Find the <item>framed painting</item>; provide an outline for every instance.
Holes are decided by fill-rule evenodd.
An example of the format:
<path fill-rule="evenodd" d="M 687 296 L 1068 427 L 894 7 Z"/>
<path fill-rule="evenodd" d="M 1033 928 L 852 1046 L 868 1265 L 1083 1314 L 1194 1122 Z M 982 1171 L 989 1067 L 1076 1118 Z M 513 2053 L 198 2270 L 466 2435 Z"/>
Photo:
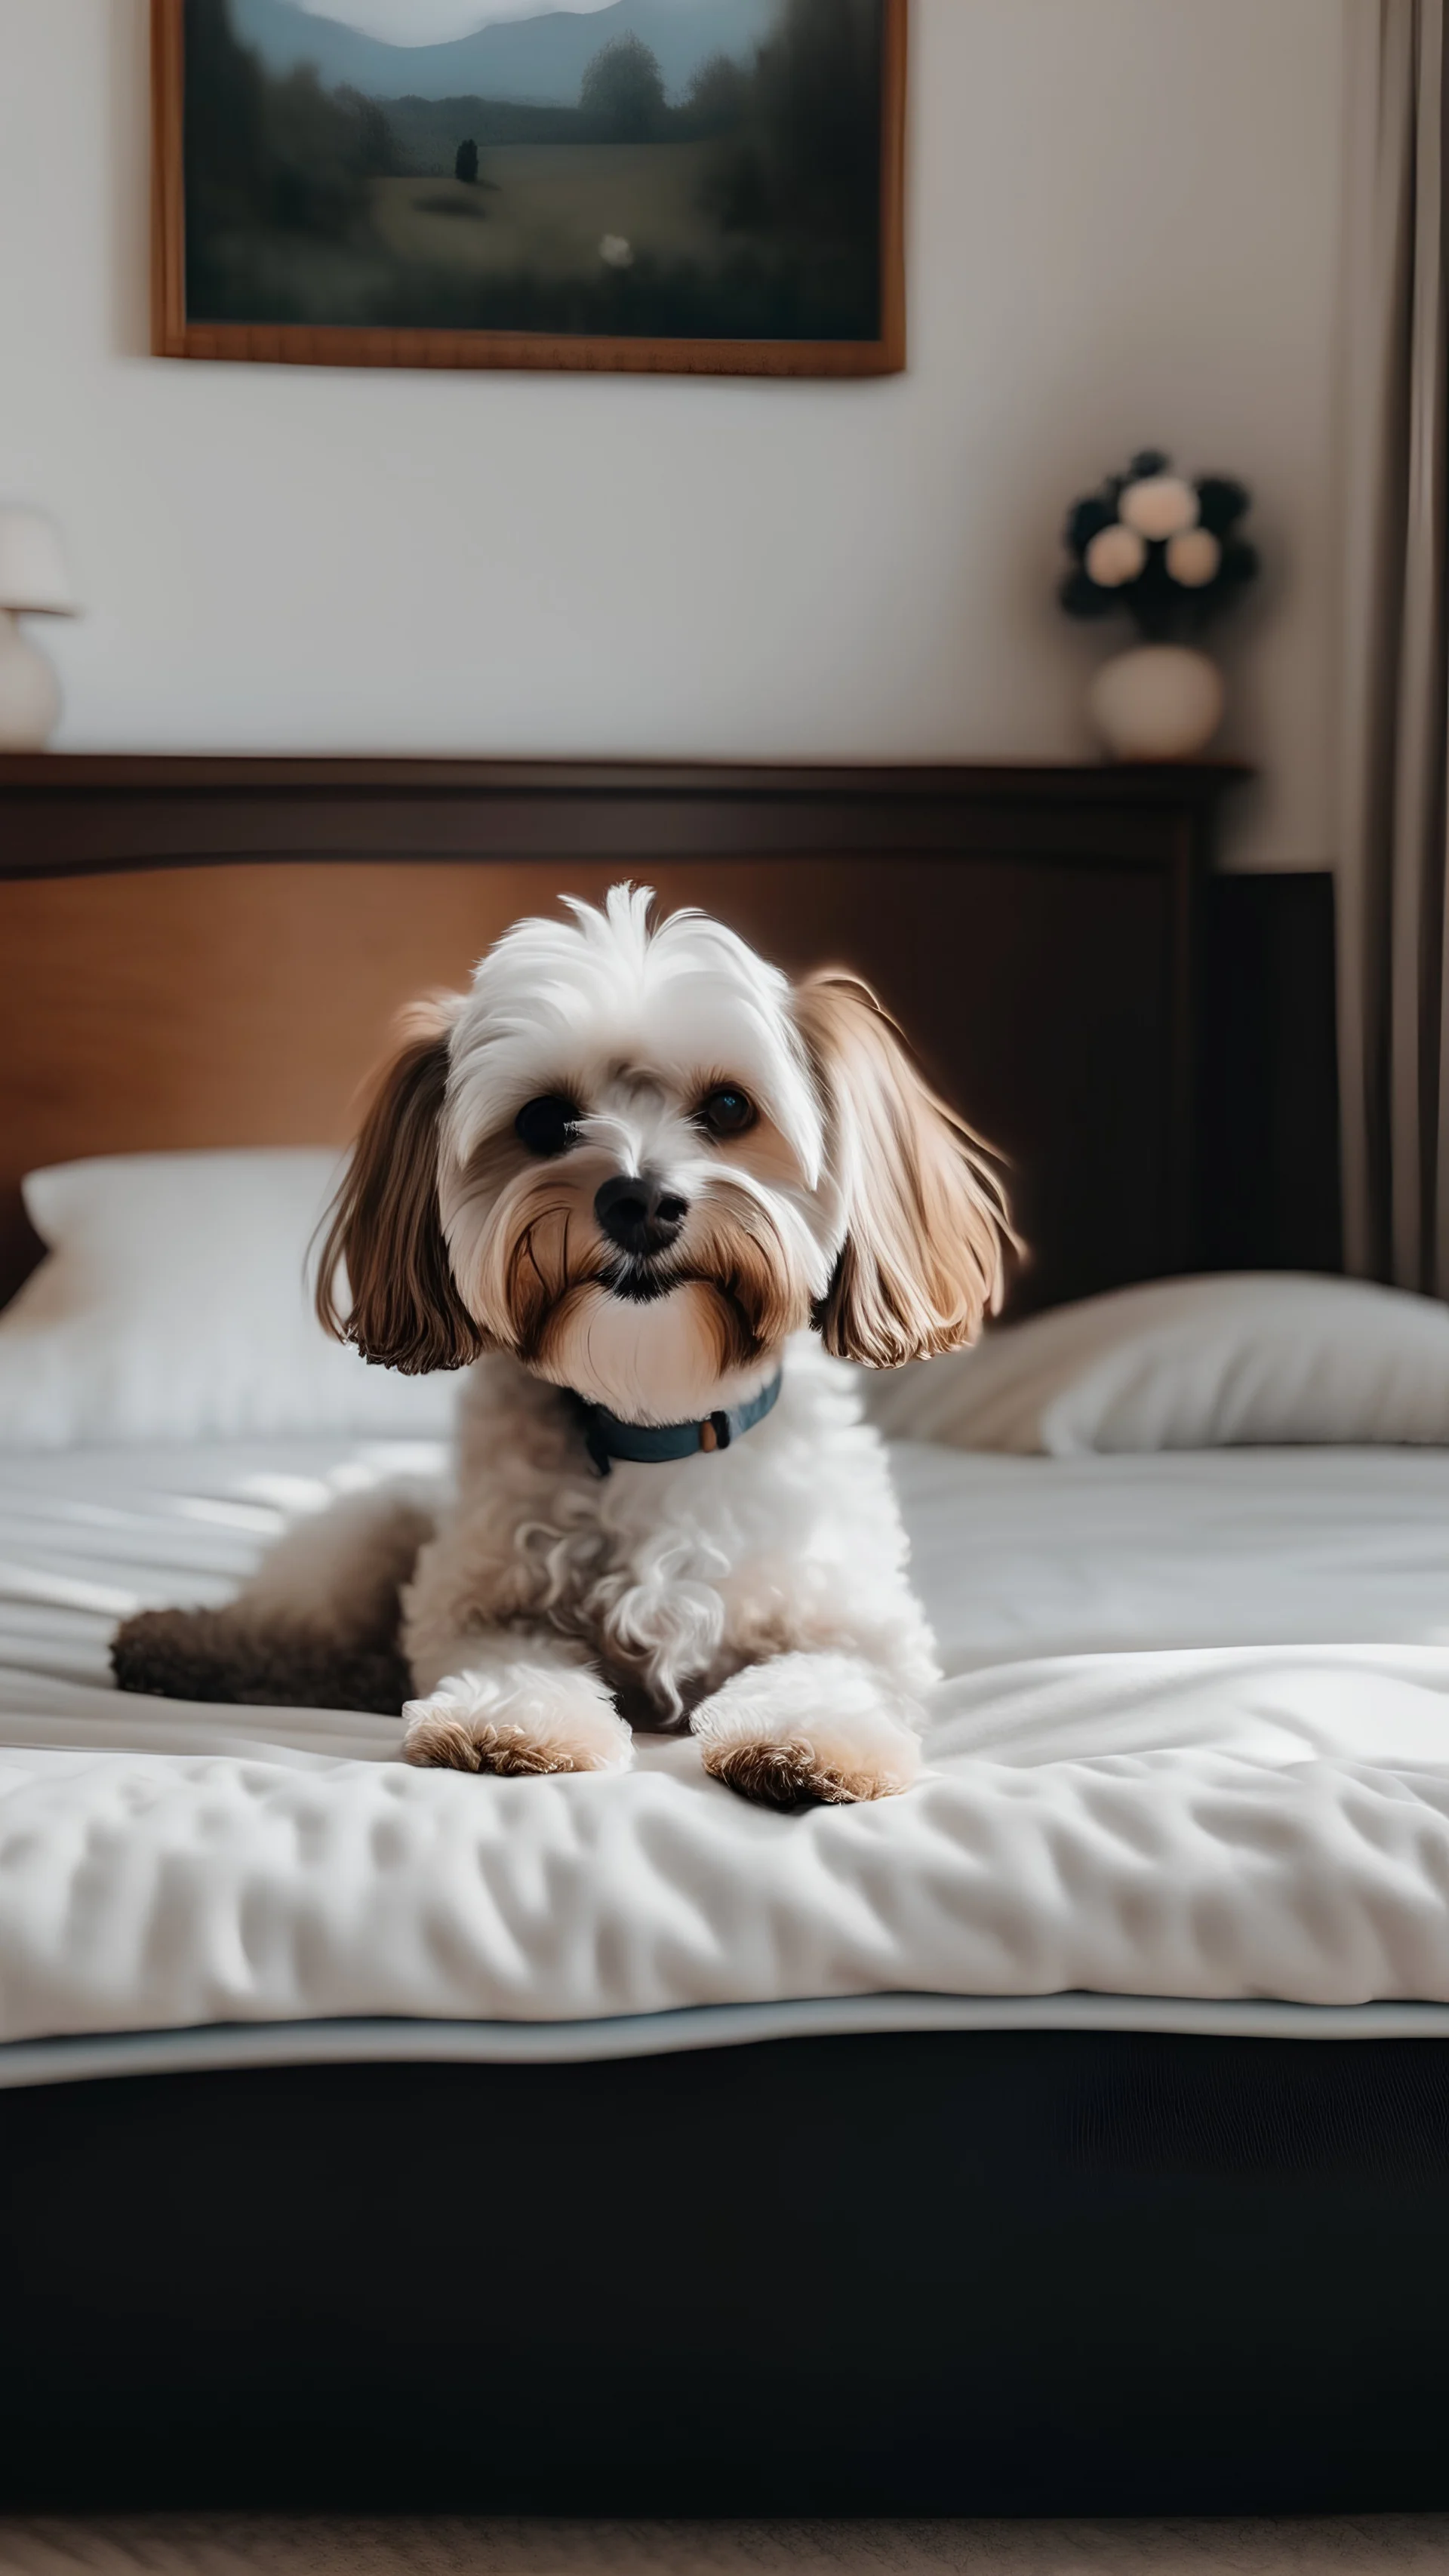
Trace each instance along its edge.
<path fill-rule="evenodd" d="M 158 355 L 310 364 L 581 369 L 837 376 L 891 373 L 904 366 L 903 171 L 907 0 L 152 0 L 154 113 L 153 345 Z"/>

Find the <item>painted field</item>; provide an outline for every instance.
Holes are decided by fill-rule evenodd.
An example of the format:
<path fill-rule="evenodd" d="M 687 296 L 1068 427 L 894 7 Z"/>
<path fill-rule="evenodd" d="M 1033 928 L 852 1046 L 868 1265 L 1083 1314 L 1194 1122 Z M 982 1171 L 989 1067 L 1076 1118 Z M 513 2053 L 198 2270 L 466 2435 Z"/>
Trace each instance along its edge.
<path fill-rule="evenodd" d="M 372 182 L 372 222 L 377 235 L 399 259 L 433 270 L 461 270 L 480 278 L 528 271 L 552 279 L 596 276 L 602 265 L 630 266 L 640 258 L 717 265 L 733 247 L 708 200 L 708 183 L 721 158 L 717 142 L 494 146 L 482 151 L 476 184 L 441 178 L 387 177 Z"/>

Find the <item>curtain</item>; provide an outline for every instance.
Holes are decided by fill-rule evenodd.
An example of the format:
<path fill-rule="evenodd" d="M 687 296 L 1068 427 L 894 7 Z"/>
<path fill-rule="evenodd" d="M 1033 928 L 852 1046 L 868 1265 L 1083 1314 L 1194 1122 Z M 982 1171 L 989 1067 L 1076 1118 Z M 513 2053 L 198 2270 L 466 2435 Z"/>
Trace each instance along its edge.
<path fill-rule="evenodd" d="M 1446 310 L 1446 0 L 1350 0 L 1346 344 L 1344 666 L 1341 736 L 1340 1012 L 1346 1257 L 1350 1271 L 1449 1298 L 1449 986 L 1446 823 L 1449 819 L 1449 553 L 1446 549 L 1446 487 L 1449 483 Z"/>

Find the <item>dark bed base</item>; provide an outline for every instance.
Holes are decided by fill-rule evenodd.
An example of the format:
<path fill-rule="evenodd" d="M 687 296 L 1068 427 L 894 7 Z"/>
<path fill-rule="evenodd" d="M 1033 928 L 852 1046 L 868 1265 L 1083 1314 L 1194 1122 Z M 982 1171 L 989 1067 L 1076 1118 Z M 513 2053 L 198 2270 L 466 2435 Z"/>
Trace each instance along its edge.
<path fill-rule="evenodd" d="M 1443 2044 L 1031 2033 L 831 2037 L 583 2066 L 312 2068 L 78 2083 L 0 2095 L 0 2503 L 9 2508 L 238 2505 L 674 2514 L 1245 2512 L 1449 2507 L 1449 2049 Z"/>

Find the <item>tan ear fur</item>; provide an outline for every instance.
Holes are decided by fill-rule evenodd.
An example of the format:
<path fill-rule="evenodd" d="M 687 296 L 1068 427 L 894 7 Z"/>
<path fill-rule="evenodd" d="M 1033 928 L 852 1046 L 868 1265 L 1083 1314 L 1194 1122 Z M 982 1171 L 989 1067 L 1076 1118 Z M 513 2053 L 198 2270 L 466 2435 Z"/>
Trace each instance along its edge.
<path fill-rule="evenodd" d="M 796 991 L 795 1014 L 827 1102 L 832 1153 L 847 1196 L 846 1239 L 816 1320 L 827 1350 L 884 1369 L 952 1350 L 974 1339 L 983 1319 L 1001 1303 L 1006 1251 L 1016 1244 L 1002 1187 L 978 1139 L 929 1087 L 912 1060 L 896 1025 L 863 981 L 832 972 L 812 978 Z"/>
<path fill-rule="evenodd" d="M 449 1008 L 423 1005 L 410 1016 L 402 1046 L 374 1089 L 350 1163 L 331 1209 L 321 1255 L 316 1303 L 319 1319 L 340 1340 L 354 1344 L 367 1360 L 413 1375 L 465 1366 L 483 1350 L 484 1338 L 463 1304 L 452 1274 L 442 1230 L 437 1187 L 438 1132 L 447 1081 Z"/>

